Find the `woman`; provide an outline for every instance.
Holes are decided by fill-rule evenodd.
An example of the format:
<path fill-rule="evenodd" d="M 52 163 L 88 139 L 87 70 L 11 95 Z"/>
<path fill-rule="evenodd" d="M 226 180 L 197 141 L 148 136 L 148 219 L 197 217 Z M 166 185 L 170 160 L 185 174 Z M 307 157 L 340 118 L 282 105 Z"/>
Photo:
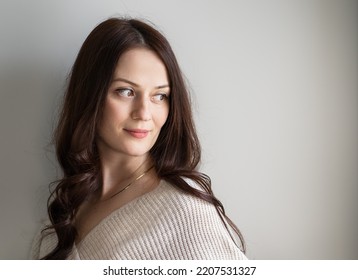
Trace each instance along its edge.
<path fill-rule="evenodd" d="M 45 259 L 245 259 L 244 255 L 235 242 L 235 236 L 239 236 L 239 240 L 243 244 L 240 232 L 225 215 L 222 205 L 212 194 L 209 177 L 195 170 L 200 159 L 200 147 L 193 122 L 189 98 L 177 61 L 167 40 L 154 28 L 139 20 L 111 18 L 98 25 L 86 39 L 73 66 L 58 125 L 55 134 L 56 153 L 63 172 L 63 178 L 59 180 L 49 200 L 48 207 L 50 222 L 33 245 L 33 257 Z"/>

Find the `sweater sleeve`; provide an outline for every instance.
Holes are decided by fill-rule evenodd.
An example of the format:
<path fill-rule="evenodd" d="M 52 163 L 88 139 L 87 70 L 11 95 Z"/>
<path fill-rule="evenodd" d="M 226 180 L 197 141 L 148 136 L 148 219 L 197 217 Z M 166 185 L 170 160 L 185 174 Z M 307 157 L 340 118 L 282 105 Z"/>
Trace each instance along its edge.
<path fill-rule="evenodd" d="M 225 260 L 246 259 L 246 257 L 235 243 L 220 217 L 216 209 L 212 204 L 187 194 L 180 194 L 171 201 L 173 208 L 172 213 L 177 221 L 177 223 L 172 225 L 176 234 L 176 240 L 177 246 L 173 246 L 174 250 L 178 248 L 179 259 L 188 259 Z"/>

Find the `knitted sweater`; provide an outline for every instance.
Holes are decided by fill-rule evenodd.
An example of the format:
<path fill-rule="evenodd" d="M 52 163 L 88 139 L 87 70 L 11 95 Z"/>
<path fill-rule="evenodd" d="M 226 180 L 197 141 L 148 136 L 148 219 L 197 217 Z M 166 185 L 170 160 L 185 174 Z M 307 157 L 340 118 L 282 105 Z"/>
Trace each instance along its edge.
<path fill-rule="evenodd" d="M 180 190 L 162 180 L 157 188 L 132 201 L 111 213 L 90 231 L 79 243 L 74 245 L 68 259 L 125 259 L 130 260 L 159 259 L 176 259 L 180 260 L 191 259 L 246 259 L 246 257 L 234 243 L 213 205 Z M 57 244 L 57 235 L 53 233 L 43 238 L 39 235 L 34 240 L 31 258 L 36 259 L 41 258 L 51 251 Z"/>

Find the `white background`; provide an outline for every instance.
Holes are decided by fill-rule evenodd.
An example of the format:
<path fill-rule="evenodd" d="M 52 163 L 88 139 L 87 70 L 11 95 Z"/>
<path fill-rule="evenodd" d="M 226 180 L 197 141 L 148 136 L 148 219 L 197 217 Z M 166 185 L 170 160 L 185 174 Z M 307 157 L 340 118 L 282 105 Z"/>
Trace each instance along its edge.
<path fill-rule="evenodd" d="M 163 0 L 141 1 L 97 1 L 1 0 L 0 5 L 0 173 L 1 182 L 0 209 L 0 259 L 25 259 L 29 257 L 29 248 L 40 219 L 45 217 L 49 182 L 55 179 L 58 173 L 50 141 L 57 108 L 65 86 L 65 80 L 80 47 L 89 32 L 101 21 L 111 16 L 127 15 L 149 19 L 165 34 L 171 43 L 192 90 L 196 122 L 203 149 L 202 170 L 212 177 L 214 191 L 224 204 L 229 215 L 243 232 L 248 246 L 247 256 L 251 259 L 358 259 L 358 82 L 358 2 L 353 0 L 322 0 L 170 1 Z"/>

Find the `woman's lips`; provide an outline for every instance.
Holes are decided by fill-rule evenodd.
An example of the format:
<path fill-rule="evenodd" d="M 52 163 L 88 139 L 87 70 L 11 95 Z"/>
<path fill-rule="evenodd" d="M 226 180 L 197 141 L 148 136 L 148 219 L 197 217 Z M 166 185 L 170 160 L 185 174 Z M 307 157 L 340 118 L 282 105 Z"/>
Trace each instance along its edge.
<path fill-rule="evenodd" d="M 149 131 L 150 130 L 136 129 L 123 129 L 127 132 L 132 136 L 138 139 L 140 139 L 144 138 L 148 135 Z"/>

